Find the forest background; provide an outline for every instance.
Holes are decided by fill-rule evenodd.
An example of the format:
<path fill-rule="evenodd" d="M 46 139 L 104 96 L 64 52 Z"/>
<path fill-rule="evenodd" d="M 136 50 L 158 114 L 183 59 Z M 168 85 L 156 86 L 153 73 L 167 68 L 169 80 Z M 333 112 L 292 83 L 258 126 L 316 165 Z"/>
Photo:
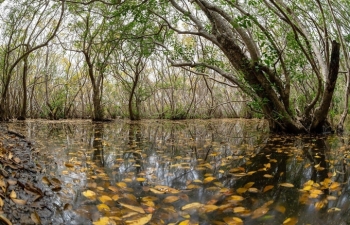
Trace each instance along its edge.
<path fill-rule="evenodd" d="M 1 120 L 35 118 L 90 118 L 97 121 L 109 118 L 128 118 L 135 120 L 146 118 L 168 119 L 242 117 L 249 118 L 264 118 L 269 122 L 270 130 L 276 132 L 301 133 L 326 132 L 334 128 L 341 133 L 348 113 L 350 82 L 349 76 L 350 66 L 349 56 L 350 28 L 349 16 L 350 2 L 343 0 L 338 1 L 322 0 L 311 1 L 307 0 L 290 1 L 272 0 L 191 0 L 92 0 L 88 1 L 50 0 L 15 0 L 1 1 L 0 30 L 0 114 Z"/>

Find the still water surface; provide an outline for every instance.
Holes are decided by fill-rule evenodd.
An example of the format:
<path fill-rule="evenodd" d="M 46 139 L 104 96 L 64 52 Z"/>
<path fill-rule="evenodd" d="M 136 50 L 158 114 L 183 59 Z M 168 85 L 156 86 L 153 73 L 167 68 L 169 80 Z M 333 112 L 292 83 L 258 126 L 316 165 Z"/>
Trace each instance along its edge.
<path fill-rule="evenodd" d="M 56 191 L 54 224 L 192 224 L 310 224 L 350 224 L 349 155 L 349 136 L 278 136 L 269 134 L 263 120 L 238 120 L 191 120 L 179 121 L 149 120 L 137 122 L 131 122 L 127 120 L 117 120 L 111 123 L 92 123 L 84 120 L 62 121 L 53 122 L 36 120 L 9 124 L 9 128 L 23 133 L 28 139 L 34 142 L 35 149 L 44 155 L 38 163 L 47 165 L 47 172 L 42 178 L 47 185 L 57 177 L 61 182 L 61 189 Z"/>

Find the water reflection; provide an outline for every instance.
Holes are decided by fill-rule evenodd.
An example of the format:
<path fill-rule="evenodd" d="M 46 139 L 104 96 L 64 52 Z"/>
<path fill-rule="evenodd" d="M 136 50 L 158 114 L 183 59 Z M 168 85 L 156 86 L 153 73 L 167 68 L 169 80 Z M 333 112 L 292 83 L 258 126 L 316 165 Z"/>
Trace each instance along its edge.
<path fill-rule="evenodd" d="M 98 124 L 94 126 L 93 131 L 94 134 L 92 142 L 93 143 L 92 145 L 93 149 L 92 160 L 95 162 L 96 166 L 102 167 L 105 165 L 104 160 L 104 155 L 103 136 L 104 129 L 103 125 L 99 124 Z"/>
<path fill-rule="evenodd" d="M 111 224 L 138 224 L 134 221 L 149 220 L 148 224 L 158 224 L 179 223 L 188 220 L 188 224 L 345 224 L 350 222 L 350 209 L 348 177 L 348 159 L 346 155 L 349 150 L 349 141 L 347 137 L 330 136 L 326 137 L 302 136 L 271 136 L 265 131 L 261 131 L 264 126 L 264 121 L 233 120 L 181 121 L 140 121 L 134 122 L 119 120 L 114 123 L 102 124 L 92 124 L 86 121 L 38 122 L 29 121 L 19 124 L 10 124 L 15 129 L 21 129 L 29 139 L 35 140 L 37 148 L 49 151 L 49 157 L 42 159 L 48 161 L 50 157 L 55 159 L 55 164 L 48 164 L 51 174 L 63 180 L 63 188 L 57 198 L 58 210 L 67 209 L 67 203 L 73 208 L 56 214 L 56 221 L 67 224 L 87 224 L 107 218 Z M 94 192 L 97 196 L 92 199 L 86 197 L 86 190 Z M 74 164 L 74 168 L 67 167 L 67 163 Z"/>

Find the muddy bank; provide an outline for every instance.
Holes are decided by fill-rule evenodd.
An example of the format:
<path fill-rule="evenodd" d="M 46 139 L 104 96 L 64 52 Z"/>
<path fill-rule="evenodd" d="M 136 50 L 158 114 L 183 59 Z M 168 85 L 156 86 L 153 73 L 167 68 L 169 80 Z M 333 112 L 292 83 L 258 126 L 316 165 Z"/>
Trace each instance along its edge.
<path fill-rule="evenodd" d="M 26 140 L 25 136 L 15 131 L 9 130 L 3 124 L 0 127 L 0 212 L 0 225 L 5 224 L 54 224 L 53 219 L 55 212 L 54 202 L 55 192 L 60 190 L 60 181 L 51 179 L 45 175 L 46 171 L 44 167 L 37 160 L 40 153 L 36 151 L 31 142 Z"/>

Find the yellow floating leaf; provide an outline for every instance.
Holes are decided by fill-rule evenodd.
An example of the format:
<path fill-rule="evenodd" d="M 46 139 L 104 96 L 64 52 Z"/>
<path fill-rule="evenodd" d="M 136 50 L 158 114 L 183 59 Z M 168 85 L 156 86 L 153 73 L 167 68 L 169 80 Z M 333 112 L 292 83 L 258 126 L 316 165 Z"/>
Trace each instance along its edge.
<path fill-rule="evenodd" d="M 150 188 L 149 190 L 155 194 L 165 194 L 165 192 L 161 191 L 158 190 L 154 188 Z"/>
<path fill-rule="evenodd" d="M 115 184 L 117 185 L 117 186 L 121 188 L 127 188 L 127 184 L 124 182 L 119 182 Z"/>
<path fill-rule="evenodd" d="M 179 225 L 189 225 L 190 224 L 190 220 L 184 220 L 180 222 Z"/>
<path fill-rule="evenodd" d="M 269 163 L 263 165 L 267 168 L 265 169 L 269 169 L 271 166 L 271 164 Z"/>
<path fill-rule="evenodd" d="M 229 200 L 236 201 L 241 201 L 245 199 L 241 196 L 237 195 L 232 195 L 234 196 L 230 196 Z"/>
<path fill-rule="evenodd" d="M 292 219 L 291 218 L 287 218 L 284 222 L 283 220 L 283 224 L 289 223 Z"/>
<path fill-rule="evenodd" d="M 319 195 L 323 194 L 323 191 L 318 189 L 314 189 L 310 190 L 310 193 L 315 195 Z"/>
<path fill-rule="evenodd" d="M 248 189 L 252 187 L 253 186 L 255 182 L 248 182 L 248 183 L 244 185 L 244 188 Z"/>
<path fill-rule="evenodd" d="M 96 193 L 90 190 L 89 190 L 82 192 L 83 195 L 88 198 L 95 198 L 96 197 Z"/>
<path fill-rule="evenodd" d="M 258 171 L 250 171 L 246 174 L 249 175 L 251 175 L 257 172 Z"/>
<path fill-rule="evenodd" d="M 114 186 L 109 186 L 108 189 L 114 192 L 118 192 L 118 188 Z"/>
<path fill-rule="evenodd" d="M 129 183 L 133 181 L 131 178 L 127 178 L 123 179 L 124 182 Z"/>
<path fill-rule="evenodd" d="M 138 215 L 126 220 L 126 224 L 131 225 L 144 225 L 148 223 L 152 218 L 152 214 L 138 214 Z"/>
<path fill-rule="evenodd" d="M 326 188 L 327 187 L 332 183 L 332 180 L 329 178 L 325 178 L 323 182 L 323 184 Z"/>
<path fill-rule="evenodd" d="M 283 214 L 285 213 L 286 209 L 284 206 L 280 205 L 279 205 L 275 207 L 275 209 Z"/>
<path fill-rule="evenodd" d="M 166 193 L 176 194 L 180 192 L 179 191 L 173 188 L 166 186 L 160 185 L 158 185 L 153 188 L 161 192 Z"/>
<path fill-rule="evenodd" d="M 153 201 L 149 201 L 147 202 L 142 202 L 142 205 L 148 206 L 152 208 L 156 207 L 155 206 L 155 203 Z"/>
<path fill-rule="evenodd" d="M 269 178 L 273 178 L 273 176 L 269 174 L 264 174 L 264 176 L 262 177 Z"/>
<path fill-rule="evenodd" d="M 332 192 L 333 191 L 337 189 L 340 185 L 340 183 L 336 182 L 335 182 L 331 184 L 329 188 Z"/>
<path fill-rule="evenodd" d="M 112 198 L 108 196 L 104 195 L 102 197 L 101 195 L 98 199 L 100 200 L 100 202 L 104 203 L 108 201 L 112 201 Z"/>
<path fill-rule="evenodd" d="M 196 189 L 200 188 L 200 186 L 195 184 L 189 184 L 187 187 L 187 189 L 193 190 L 191 189 Z"/>
<path fill-rule="evenodd" d="M 219 207 L 215 205 L 204 205 L 202 208 L 205 213 L 207 213 L 217 210 Z"/>
<path fill-rule="evenodd" d="M 100 191 L 104 191 L 104 187 L 98 186 L 96 189 Z"/>
<path fill-rule="evenodd" d="M 308 186 L 303 186 L 305 187 L 301 190 L 307 191 L 312 189 L 312 186 L 310 185 L 306 185 Z"/>
<path fill-rule="evenodd" d="M 163 201 L 165 203 L 171 203 L 176 201 L 180 199 L 179 198 L 178 196 L 170 196 L 166 197 Z"/>
<path fill-rule="evenodd" d="M 333 207 L 327 210 L 328 213 L 332 212 L 341 211 L 341 209 L 339 208 Z"/>
<path fill-rule="evenodd" d="M 206 177 L 203 181 L 203 183 L 208 183 L 216 179 L 215 177 L 209 176 L 211 177 Z"/>
<path fill-rule="evenodd" d="M 283 225 L 292 225 L 296 224 L 297 220 L 294 218 L 287 218 L 287 219 L 283 221 Z"/>
<path fill-rule="evenodd" d="M 226 224 L 231 225 L 243 225 L 243 220 L 237 217 L 224 217 L 223 219 Z"/>
<path fill-rule="evenodd" d="M 197 180 L 193 180 L 194 183 L 204 183 L 200 180 L 196 179 Z"/>
<path fill-rule="evenodd" d="M 336 200 L 338 198 L 335 196 L 328 195 L 327 198 L 327 200 L 332 201 L 332 200 Z"/>
<path fill-rule="evenodd" d="M 260 191 L 256 188 L 250 188 L 249 187 L 248 192 L 254 193 L 258 193 Z"/>
<path fill-rule="evenodd" d="M 326 203 L 323 201 L 319 201 L 321 202 L 316 202 L 315 204 L 315 208 L 318 210 L 324 207 L 325 207 Z"/>
<path fill-rule="evenodd" d="M 97 207 L 100 212 L 103 211 L 110 211 L 110 208 L 105 204 L 101 204 L 97 205 Z"/>
<path fill-rule="evenodd" d="M 258 208 L 252 212 L 252 217 L 253 219 L 258 218 L 266 214 L 269 210 L 270 209 L 264 206 L 259 208 Z"/>
<path fill-rule="evenodd" d="M 158 198 L 154 196 L 145 196 L 147 197 L 142 197 L 142 199 L 141 200 L 145 202 L 151 201 L 155 201 L 159 199 Z"/>
<path fill-rule="evenodd" d="M 195 203 L 192 203 L 185 205 L 180 209 L 183 210 L 187 210 L 198 209 L 198 208 L 203 206 L 204 205 L 198 202 L 193 202 Z"/>
<path fill-rule="evenodd" d="M 143 177 L 138 177 L 140 178 L 136 178 L 137 181 L 142 182 L 146 181 L 147 180 Z"/>
<path fill-rule="evenodd" d="M 242 194 L 246 192 L 248 190 L 245 188 L 239 188 L 235 191 L 239 194 Z"/>
<path fill-rule="evenodd" d="M 111 224 L 110 221 L 111 220 L 107 217 L 102 217 L 97 221 L 93 222 L 93 225 L 107 225 Z"/>
<path fill-rule="evenodd" d="M 114 195 L 113 194 L 112 199 L 115 201 L 119 200 L 120 197 L 118 195 Z"/>
<path fill-rule="evenodd" d="M 236 213 L 241 213 L 246 211 L 246 208 L 240 206 L 238 207 L 233 208 L 233 212 Z"/>
<path fill-rule="evenodd" d="M 17 197 L 16 193 L 13 189 L 10 194 L 10 198 L 12 199 L 16 199 Z"/>
<path fill-rule="evenodd" d="M 137 212 L 144 214 L 145 212 L 143 208 L 141 207 L 128 204 L 120 202 L 119 203 L 119 204 L 126 208 L 130 209 Z"/>
<path fill-rule="evenodd" d="M 274 188 L 274 186 L 272 185 L 268 185 L 264 187 L 266 188 L 263 189 L 263 192 L 266 192 Z"/>
<path fill-rule="evenodd" d="M 304 186 L 311 186 L 315 183 L 314 182 L 313 180 L 308 180 L 305 184 L 304 182 Z"/>
<path fill-rule="evenodd" d="M 280 186 L 292 188 L 290 187 L 294 187 L 294 185 L 290 183 L 281 183 Z"/>

